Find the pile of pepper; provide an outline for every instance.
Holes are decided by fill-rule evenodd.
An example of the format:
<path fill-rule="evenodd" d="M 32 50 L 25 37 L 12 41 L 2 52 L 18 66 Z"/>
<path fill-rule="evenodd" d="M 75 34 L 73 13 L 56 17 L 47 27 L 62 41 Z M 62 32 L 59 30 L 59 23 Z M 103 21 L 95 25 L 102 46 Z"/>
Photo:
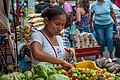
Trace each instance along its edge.
<path fill-rule="evenodd" d="M 57 73 L 63 74 L 69 77 L 70 79 L 71 80 L 120 80 L 120 77 L 119 77 L 114 74 L 109 73 L 106 69 L 99 70 L 95 70 L 87 68 L 74 68 L 70 69 L 69 71 L 67 71 L 63 69 L 58 70 Z"/>

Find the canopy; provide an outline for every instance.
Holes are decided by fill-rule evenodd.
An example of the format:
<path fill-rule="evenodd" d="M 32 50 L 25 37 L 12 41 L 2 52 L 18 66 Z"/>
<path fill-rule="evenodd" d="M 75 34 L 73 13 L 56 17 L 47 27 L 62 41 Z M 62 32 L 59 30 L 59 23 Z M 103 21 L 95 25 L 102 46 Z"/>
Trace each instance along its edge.
<path fill-rule="evenodd" d="M 10 10 L 10 0 L 0 0 L 1 4 L 0 5 L 0 24 L 1 24 L 10 32 L 11 32 L 10 29 L 9 21 L 8 18 L 8 14 Z M 5 5 L 6 3 L 6 7 Z"/>

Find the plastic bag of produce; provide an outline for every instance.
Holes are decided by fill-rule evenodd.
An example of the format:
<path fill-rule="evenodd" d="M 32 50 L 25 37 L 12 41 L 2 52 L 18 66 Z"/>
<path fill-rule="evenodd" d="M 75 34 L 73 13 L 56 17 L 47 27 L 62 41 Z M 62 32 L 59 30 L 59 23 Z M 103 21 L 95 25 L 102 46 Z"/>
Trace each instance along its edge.
<path fill-rule="evenodd" d="M 68 77 L 62 74 L 54 74 L 50 76 L 49 77 L 47 80 L 70 80 Z"/>
<path fill-rule="evenodd" d="M 39 62 L 38 64 L 33 67 L 33 69 L 34 73 L 38 75 L 38 76 L 42 78 L 47 79 L 47 77 L 55 73 L 56 73 L 56 71 L 52 64 L 47 62 Z"/>

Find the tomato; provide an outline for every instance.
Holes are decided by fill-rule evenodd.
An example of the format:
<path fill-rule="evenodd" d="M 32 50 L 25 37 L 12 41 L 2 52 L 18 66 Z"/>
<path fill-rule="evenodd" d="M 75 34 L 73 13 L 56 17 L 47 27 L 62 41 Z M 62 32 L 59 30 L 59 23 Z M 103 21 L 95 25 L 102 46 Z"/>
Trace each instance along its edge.
<path fill-rule="evenodd" d="M 93 78 L 91 76 L 89 80 L 93 80 Z"/>
<path fill-rule="evenodd" d="M 107 79 L 111 77 L 109 76 L 104 77 L 107 78 Z"/>
<path fill-rule="evenodd" d="M 85 74 L 85 71 L 83 70 L 78 70 L 82 73 L 80 74 Z"/>
<path fill-rule="evenodd" d="M 102 70 L 97 70 L 97 75 L 103 74 Z"/>
<path fill-rule="evenodd" d="M 65 76 L 71 77 L 71 74 L 67 72 L 66 71 Z"/>
<path fill-rule="evenodd" d="M 77 76 L 73 76 L 72 80 L 76 80 L 77 78 Z"/>

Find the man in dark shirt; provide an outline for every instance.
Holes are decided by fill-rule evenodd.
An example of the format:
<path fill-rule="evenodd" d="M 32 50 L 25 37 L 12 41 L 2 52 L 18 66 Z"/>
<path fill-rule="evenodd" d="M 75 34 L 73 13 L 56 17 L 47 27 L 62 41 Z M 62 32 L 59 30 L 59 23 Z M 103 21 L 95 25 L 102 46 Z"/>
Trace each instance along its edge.
<path fill-rule="evenodd" d="M 46 8 L 50 6 L 51 6 L 51 4 L 47 2 L 45 2 L 42 0 L 36 0 L 40 3 L 36 5 L 35 6 L 35 13 L 40 13 Z"/>

